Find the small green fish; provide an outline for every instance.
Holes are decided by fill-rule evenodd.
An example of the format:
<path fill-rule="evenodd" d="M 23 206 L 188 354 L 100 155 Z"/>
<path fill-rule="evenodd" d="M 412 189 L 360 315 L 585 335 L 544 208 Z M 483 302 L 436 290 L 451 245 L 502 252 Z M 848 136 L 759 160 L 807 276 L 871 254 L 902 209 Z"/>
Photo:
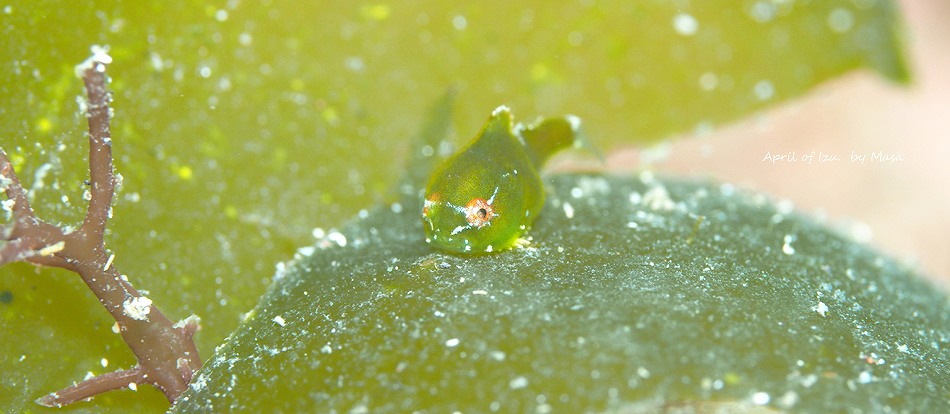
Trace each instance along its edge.
<path fill-rule="evenodd" d="M 527 243 L 522 237 L 544 205 L 544 192 L 539 171 L 549 157 L 560 150 L 579 143 L 580 120 L 574 116 L 544 119 L 533 125 L 513 125 L 510 110 L 504 105 L 494 110 L 482 130 L 473 141 L 438 167 L 427 185 L 422 213 L 426 242 L 440 249 L 454 253 L 479 254 L 501 251 Z"/>

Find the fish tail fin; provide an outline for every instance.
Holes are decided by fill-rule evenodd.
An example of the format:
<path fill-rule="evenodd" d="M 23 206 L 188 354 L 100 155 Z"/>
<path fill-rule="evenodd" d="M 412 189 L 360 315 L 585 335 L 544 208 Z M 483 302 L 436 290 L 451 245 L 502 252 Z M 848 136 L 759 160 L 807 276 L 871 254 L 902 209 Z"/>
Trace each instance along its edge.
<path fill-rule="evenodd" d="M 527 126 L 519 125 L 520 133 L 536 168 L 540 169 L 543 164 L 554 154 L 561 150 L 572 147 L 586 149 L 603 161 L 603 154 L 590 144 L 582 132 L 580 118 L 573 115 L 567 115 L 562 117 L 540 119 L 534 124 Z"/>

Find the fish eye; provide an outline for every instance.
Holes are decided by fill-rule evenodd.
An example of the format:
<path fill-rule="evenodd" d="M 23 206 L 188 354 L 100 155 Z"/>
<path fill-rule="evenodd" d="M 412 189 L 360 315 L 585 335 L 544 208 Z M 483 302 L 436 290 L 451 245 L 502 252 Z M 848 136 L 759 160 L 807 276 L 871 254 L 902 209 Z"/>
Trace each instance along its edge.
<path fill-rule="evenodd" d="M 483 198 L 474 198 L 468 202 L 464 209 L 467 221 L 472 227 L 480 228 L 490 224 L 493 218 L 497 216 L 491 204 Z"/>

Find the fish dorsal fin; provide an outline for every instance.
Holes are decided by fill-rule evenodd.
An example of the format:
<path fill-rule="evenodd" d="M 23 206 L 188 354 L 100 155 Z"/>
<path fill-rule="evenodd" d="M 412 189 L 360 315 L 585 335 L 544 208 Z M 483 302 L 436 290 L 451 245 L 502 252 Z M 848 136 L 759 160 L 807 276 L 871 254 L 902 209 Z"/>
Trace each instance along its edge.
<path fill-rule="evenodd" d="M 509 109 L 506 105 L 501 105 L 492 111 L 490 118 L 476 138 L 476 141 L 484 138 L 488 138 L 493 140 L 497 139 L 510 140 L 513 134 L 517 138 L 517 133 L 512 129 L 513 117 Z"/>

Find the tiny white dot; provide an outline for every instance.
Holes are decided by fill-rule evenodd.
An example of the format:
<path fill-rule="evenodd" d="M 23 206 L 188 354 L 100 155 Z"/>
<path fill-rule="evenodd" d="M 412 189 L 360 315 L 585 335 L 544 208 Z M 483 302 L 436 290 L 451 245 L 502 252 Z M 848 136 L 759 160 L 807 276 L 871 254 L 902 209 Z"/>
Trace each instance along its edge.
<path fill-rule="evenodd" d="M 773 97 L 775 91 L 772 83 L 768 80 L 761 80 L 755 84 L 753 91 L 755 95 L 759 100 L 764 101 L 769 99 Z"/>
<path fill-rule="evenodd" d="M 568 42 L 573 46 L 579 46 L 583 41 L 583 34 L 577 31 L 573 31 L 568 34 Z"/>
<path fill-rule="evenodd" d="M 239 34 L 238 40 L 240 45 L 245 46 L 249 46 L 251 45 L 253 41 L 253 37 L 250 33 L 246 32 L 241 32 L 243 33 Z"/>
<path fill-rule="evenodd" d="M 775 16 L 775 5 L 769 1 L 758 1 L 752 5 L 750 12 L 751 17 L 758 23 L 769 23 Z"/>
<path fill-rule="evenodd" d="M 458 30 L 464 30 L 467 26 L 467 20 L 464 16 L 460 15 L 457 15 L 453 17 L 452 22 L 454 28 Z"/>
<path fill-rule="evenodd" d="M 673 17 L 673 26 L 677 33 L 684 36 L 690 36 L 695 34 L 698 30 L 698 21 L 692 15 L 685 13 L 679 13 Z"/>
<path fill-rule="evenodd" d="M 509 387 L 513 390 L 520 389 L 524 388 L 528 386 L 528 379 L 523 376 L 520 376 L 513 379 L 509 382 Z"/>
<path fill-rule="evenodd" d="M 782 249 L 783 253 L 787 255 L 791 255 L 795 254 L 795 250 L 791 243 L 795 241 L 795 237 L 791 235 L 785 235 L 783 244 Z"/>
<path fill-rule="evenodd" d="M 838 33 L 844 33 L 849 31 L 854 26 L 854 17 L 851 11 L 845 8 L 836 8 L 829 13 L 827 20 L 828 26 L 834 31 Z"/>
<path fill-rule="evenodd" d="M 718 85 L 718 78 L 716 74 L 710 72 L 706 72 L 701 75 L 699 80 L 699 84 L 702 89 L 706 91 L 710 91 L 715 89 Z"/>
<path fill-rule="evenodd" d="M 567 202 L 564 202 L 562 206 L 565 214 L 566 218 L 571 219 L 574 217 L 575 210 L 571 204 Z"/>

